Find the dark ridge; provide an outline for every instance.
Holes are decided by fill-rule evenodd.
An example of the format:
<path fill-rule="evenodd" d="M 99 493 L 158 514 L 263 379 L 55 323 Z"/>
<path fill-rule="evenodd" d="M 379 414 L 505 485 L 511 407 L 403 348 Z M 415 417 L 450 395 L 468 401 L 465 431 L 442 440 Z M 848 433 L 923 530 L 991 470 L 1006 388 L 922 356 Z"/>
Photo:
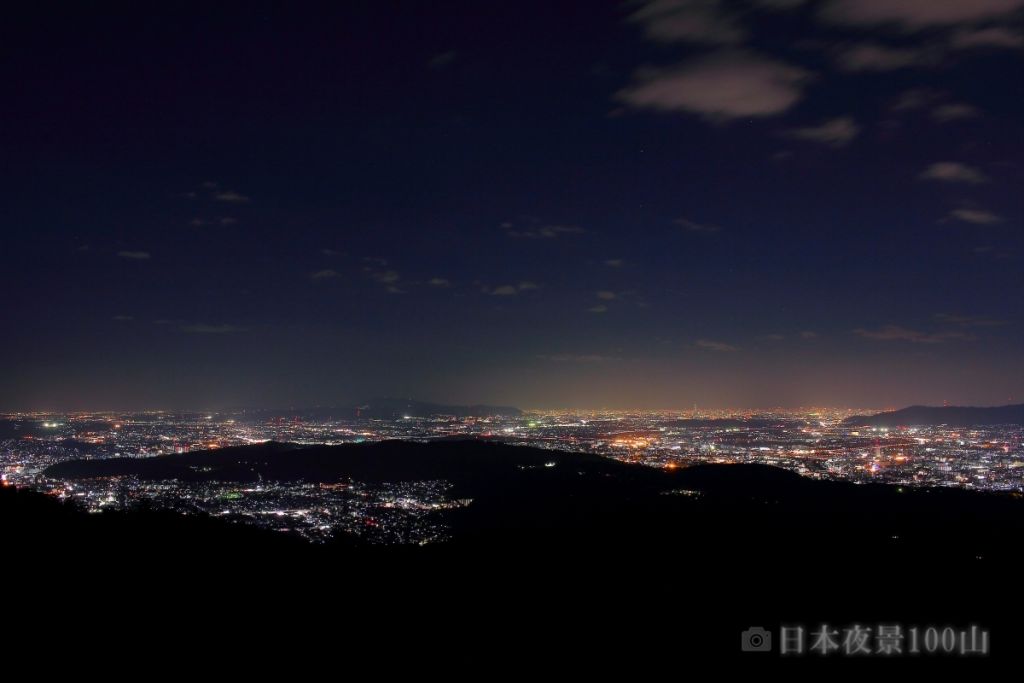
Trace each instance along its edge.
<path fill-rule="evenodd" d="M 424 444 L 395 442 L 331 447 L 299 448 L 273 444 L 144 459 L 88 460 L 54 466 L 48 473 L 61 476 L 230 477 L 297 477 L 308 481 L 351 476 L 370 481 L 446 477 L 473 503 L 446 513 L 453 541 L 424 547 L 362 545 L 344 537 L 317 547 L 289 537 L 199 516 L 185 518 L 150 510 L 90 515 L 37 494 L 4 490 L 0 504 L 6 570 L 51 590 L 73 577 L 85 595 L 137 595 L 171 610 L 166 623 L 187 629 L 208 622 L 224 603 L 242 606 L 225 617 L 231 627 L 318 623 L 329 613 L 365 636 L 402 632 L 432 652 L 460 646 L 502 657 L 528 632 L 529 643 L 560 643 L 568 634 L 592 642 L 613 636 L 617 647 L 636 652 L 676 652 L 684 641 L 702 657 L 734 657 L 742 630 L 752 625 L 876 623 L 986 625 L 1009 657 L 1022 628 L 1006 605 L 1023 561 L 1024 503 L 1020 496 L 819 481 L 760 465 L 709 465 L 671 471 L 625 464 L 595 456 L 463 441 Z M 4 598 L 30 606 L 36 605 L 36 592 L 9 590 Z M 189 469 L 192 465 L 210 465 L 210 473 Z"/>
<path fill-rule="evenodd" d="M 752 464 L 737 465 L 719 464 L 708 464 L 695 466 L 682 469 L 673 477 L 681 485 L 704 491 L 733 492 L 743 492 L 788 491 L 802 488 L 816 483 L 792 471 L 766 465 Z"/>
<path fill-rule="evenodd" d="M 1024 403 L 992 407 L 969 407 L 947 406 L 940 407 L 924 406 L 911 406 L 900 410 L 880 413 L 869 416 L 854 416 L 846 419 L 843 423 L 849 426 L 886 427 L 913 426 L 937 426 L 964 427 L 992 425 L 1024 424 Z"/>
<path fill-rule="evenodd" d="M 46 435 L 46 431 L 38 421 L 26 420 L 0 420 L 0 439 L 19 439 L 27 437 L 37 437 Z"/>
<path fill-rule="evenodd" d="M 598 456 L 474 441 L 416 443 L 389 441 L 377 443 L 306 447 L 274 443 L 158 457 L 71 461 L 52 466 L 45 474 L 60 479 L 130 476 L 153 480 L 253 482 L 261 478 L 270 481 L 330 482 L 349 479 L 371 483 L 442 479 L 454 483 L 453 496 L 473 498 L 473 505 L 446 513 L 457 542 L 488 548 L 510 542 L 524 546 L 556 541 L 558 546 L 596 547 L 604 543 L 646 546 L 656 552 L 669 547 L 655 539 L 673 537 L 679 524 L 687 524 L 688 536 L 714 545 L 715 534 L 761 548 L 769 541 L 786 547 L 803 545 L 810 534 L 830 532 L 833 523 L 847 545 L 889 545 L 892 529 L 906 529 L 897 548 L 908 548 L 908 538 L 934 539 L 917 549 L 923 553 L 973 559 L 976 544 L 990 557 L 1014 552 L 1019 544 L 1005 536 L 1012 529 L 1024 532 L 1024 503 L 1020 497 L 945 489 L 934 490 L 813 480 L 790 471 L 762 465 L 703 465 L 674 471 L 623 463 Z"/>
<path fill-rule="evenodd" d="M 420 480 L 443 478 L 457 482 L 501 478 L 525 468 L 539 468 L 550 462 L 581 468 L 592 473 L 617 472 L 650 478 L 659 476 L 659 471 L 637 465 L 630 465 L 595 455 L 519 447 L 477 440 L 453 440 L 422 443 L 396 441 L 307 447 L 272 442 L 263 444 L 145 458 L 119 458 L 69 461 L 53 465 L 44 472 L 48 476 L 65 479 L 117 476 L 134 476 L 146 479 L 178 479 L 188 481 L 253 481 L 259 478 L 284 481 L 296 480 L 330 482 L 348 478 L 369 482 Z"/>

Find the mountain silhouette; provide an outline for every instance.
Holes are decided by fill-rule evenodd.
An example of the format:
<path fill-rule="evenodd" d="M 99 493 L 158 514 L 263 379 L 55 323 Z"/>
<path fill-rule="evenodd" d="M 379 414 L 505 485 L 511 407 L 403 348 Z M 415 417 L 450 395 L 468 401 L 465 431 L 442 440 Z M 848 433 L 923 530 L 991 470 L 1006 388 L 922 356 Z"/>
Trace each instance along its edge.
<path fill-rule="evenodd" d="M 192 614 L 206 614 L 212 605 L 233 604 L 232 624 L 303 625 L 332 614 L 351 639 L 387 637 L 398 625 L 421 652 L 469 652 L 502 658 L 521 648 L 615 641 L 616 650 L 602 657 L 629 657 L 633 667 L 660 662 L 658 653 L 693 652 L 695 657 L 736 657 L 741 630 L 753 625 L 878 623 L 984 625 L 1005 645 L 1022 634 L 1010 596 L 1023 560 L 1024 502 L 1020 495 L 874 485 L 812 479 L 764 465 L 707 465 L 671 470 L 628 464 L 591 455 L 462 440 L 421 443 L 390 442 L 308 447 L 274 443 L 158 457 L 72 461 L 49 467 L 47 475 L 68 479 L 115 476 L 202 481 L 332 481 L 349 478 L 375 483 L 441 477 L 454 483 L 454 496 L 473 498 L 469 506 L 439 513 L 452 532 L 450 542 L 422 546 L 369 546 L 343 534 L 320 546 L 290 536 L 196 515 L 185 516 L 148 509 L 90 514 L 41 494 L 0 489 L 0 515 L 8 570 L 41 586 L 64 586 L 72 576 L 84 595 L 121 595 L 139 580 L 147 603 L 180 605 L 167 619 L 176 628 L 196 628 Z M 36 593 L 7 591 L 8 604 L 36 605 Z"/>
<path fill-rule="evenodd" d="M 556 548 L 572 545 L 588 551 L 610 542 L 658 553 L 675 551 L 671 539 L 685 526 L 690 543 L 702 546 L 710 562 L 783 548 L 809 562 L 823 551 L 845 557 L 857 546 L 869 554 L 914 552 L 937 560 L 973 562 L 977 554 L 992 558 L 1014 555 L 1018 544 L 1010 540 L 1015 531 L 1024 532 L 1024 500 L 1008 495 L 945 489 L 923 489 L 809 479 L 790 471 L 763 465 L 703 465 L 672 470 L 625 463 L 595 455 L 557 451 L 470 440 L 419 443 L 397 441 L 310 447 L 271 443 L 155 457 L 76 460 L 53 465 L 44 474 L 62 480 L 131 476 L 150 481 L 221 482 L 334 482 L 352 479 L 368 483 L 446 479 L 454 485 L 451 496 L 474 499 L 471 506 L 443 513 L 454 532 L 454 543 L 486 548 L 512 543 L 525 548 L 552 543 Z"/>
<path fill-rule="evenodd" d="M 994 425 L 1024 424 L 1024 403 L 993 407 L 969 407 L 947 406 L 940 407 L 924 406 L 912 406 L 895 411 L 879 413 L 871 416 L 853 416 L 843 421 L 848 426 L 891 427 L 905 426 L 937 426 L 964 427 Z"/>

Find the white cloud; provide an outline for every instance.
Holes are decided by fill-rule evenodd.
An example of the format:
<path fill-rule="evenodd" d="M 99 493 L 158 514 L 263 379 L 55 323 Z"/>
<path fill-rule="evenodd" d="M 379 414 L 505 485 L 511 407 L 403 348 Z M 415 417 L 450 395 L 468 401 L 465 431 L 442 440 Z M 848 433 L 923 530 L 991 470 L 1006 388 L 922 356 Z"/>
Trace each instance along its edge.
<path fill-rule="evenodd" d="M 943 92 L 927 88 L 916 88 L 902 92 L 892 107 L 892 111 L 905 111 L 921 109 L 941 100 L 944 96 Z"/>
<path fill-rule="evenodd" d="M 606 259 L 604 262 L 605 265 L 612 268 L 619 268 L 624 265 L 624 261 L 621 259 L 615 258 L 617 259 Z"/>
<path fill-rule="evenodd" d="M 776 115 L 788 110 L 801 98 L 803 86 L 811 76 L 805 70 L 783 63 L 749 53 L 729 51 L 688 62 L 674 68 L 664 69 L 647 68 L 637 72 L 633 84 L 617 93 L 616 98 L 636 108 L 695 113 L 711 120 L 724 121 L 739 117 Z"/>
<path fill-rule="evenodd" d="M 618 299 L 619 297 L 615 292 L 607 290 L 596 291 L 595 295 L 599 299 L 609 301 Z"/>
<path fill-rule="evenodd" d="M 490 290 L 490 294 L 498 296 L 513 296 L 522 292 L 539 290 L 541 287 L 540 285 L 531 281 L 522 281 L 517 285 L 503 285 Z M 488 291 L 484 287 L 484 292 Z"/>
<path fill-rule="evenodd" d="M 116 254 L 122 258 L 132 260 L 147 260 L 151 258 L 150 252 L 144 251 L 120 251 Z"/>
<path fill-rule="evenodd" d="M 830 23 L 857 26 L 888 24 L 910 31 L 931 27 L 981 21 L 1000 18 L 1024 6 L 1024 0 L 831 0 L 823 4 L 819 17 Z"/>
<path fill-rule="evenodd" d="M 962 182 L 976 184 L 987 182 L 988 178 L 978 169 L 956 162 L 936 162 L 927 167 L 920 175 L 921 179 L 949 182 Z"/>
<path fill-rule="evenodd" d="M 958 331 L 927 332 L 911 329 L 896 325 L 887 325 L 873 330 L 861 328 L 855 329 L 854 333 L 864 338 L 879 341 L 901 341 L 924 344 L 936 344 L 951 341 L 965 341 L 974 339 L 973 335 Z"/>
<path fill-rule="evenodd" d="M 846 145 L 858 135 L 861 129 L 851 117 L 840 117 L 826 121 L 819 125 L 794 129 L 787 132 L 789 137 L 821 143 L 833 147 L 841 147 Z"/>
<path fill-rule="evenodd" d="M 739 351 L 739 347 L 724 342 L 706 339 L 700 339 L 695 342 L 695 346 L 709 351 L 722 353 Z"/>
<path fill-rule="evenodd" d="M 227 334 L 247 331 L 245 328 L 227 324 L 214 325 L 204 324 L 192 324 L 182 326 L 182 330 L 189 333 L 204 334 Z"/>
<path fill-rule="evenodd" d="M 400 273 L 392 269 L 378 269 L 373 266 L 364 266 L 363 271 L 367 273 L 372 280 L 377 283 L 384 286 L 386 291 L 393 294 L 404 294 L 405 292 L 398 286 L 401 279 Z M 382 266 L 387 266 L 387 261 L 383 259 L 364 257 L 364 262 Z"/>
<path fill-rule="evenodd" d="M 944 313 L 938 313 L 933 316 L 938 321 L 944 323 L 957 325 L 963 327 L 996 327 L 1006 325 L 1008 321 L 980 316 L 963 315 Z"/>
<path fill-rule="evenodd" d="M 592 313 L 602 314 L 608 311 L 608 307 L 603 304 L 599 304 L 586 309 Z"/>
<path fill-rule="evenodd" d="M 340 275 L 336 270 L 332 269 L 322 269 L 314 272 L 310 274 L 310 278 L 315 280 L 336 278 Z"/>
<path fill-rule="evenodd" d="M 965 222 L 982 225 L 992 224 L 1002 222 L 1003 218 L 993 213 L 982 210 L 961 208 L 955 210 L 950 213 L 951 218 Z"/>
<path fill-rule="evenodd" d="M 640 24 L 649 39 L 660 42 L 687 42 L 709 44 L 737 44 L 745 40 L 747 33 L 740 24 L 736 15 L 728 10 L 727 3 L 719 0 L 644 0 L 639 8 L 628 18 L 630 22 Z"/>
<path fill-rule="evenodd" d="M 947 103 L 939 106 L 932 110 L 931 114 L 932 118 L 941 123 L 962 119 L 977 117 L 980 113 L 979 109 L 972 105 L 964 103 Z"/>
<path fill-rule="evenodd" d="M 990 27 L 981 29 L 967 29 L 959 31 L 953 35 L 950 44 L 955 49 L 990 48 L 1002 48 L 1015 49 L 1024 48 L 1024 34 L 1018 33 L 1002 27 Z"/>
<path fill-rule="evenodd" d="M 249 197 L 233 191 L 223 191 L 215 194 L 214 198 L 219 201 L 234 203 L 245 203 L 250 201 Z"/>
<path fill-rule="evenodd" d="M 940 60 L 940 54 L 934 50 L 925 48 L 895 48 L 873 43 L 863 43 L 839 49 L 835 54 L 836 62 L 841 69 L 849 72 L 872 71 L 888 71 L 911 67 L 931 66 L 937 64 Z"/>
<path fill-rule="evenodd" d="M 941 123 L 978 116 L 982 113 L 978 108 L 970 104 L 961 102 L 942 102 L 948 97 L 948 93 L 926 88 L 918 88 L 905 91 L 897 99 L 891 109 L 895 112 L 903 112 L 931 108 L 930 114 L 933 119 Z"/>
<path fill-rule="evenodd" d="M 700 223 L 684 218 L 678 218 L 672 222 L 690 232 L 701 233 L 715 233 L 721 230 L 720 226 L 704 223 Z"/>
<path fill-rule="evenodd" d="M 394 270 L 387 270 L 374 272 L 370 275 L 374 280 L 382 284 L 392 285 L 398 282 L 400 278 L 400 276 L 398 272 Z"/>
<path fill-rule="evenodd" d="M 789 10 L 805 4 L 808 0 L 754 0 L 755 4 L 764 8 L 774 10 Z"/>
<path fill-rule="evenodd" d="M 564 235 L 581 234 L 586 231 L 578 226 L 566 225 L 544 225 L 537 227 L 518 227 L 509 221 L 500 226 L 506 231 L 506 235 L 514 238 L 537 239 L 554 239 Z"/>
<path fill-rule="evenodd" d="M 442 68 L 451 64 L 457 59 L 457 51 L 451 50 L 432 56 L 428 61 L 428 67 L 434 69 Z"/>
<path fill-rule="evenodd" d="M 621 359 L 616 357 L 597 354 L 555 354 L 551 355 L 542 355 L 537 357 L 548 361 L 557 362 L 582 363 L 602 363 Z"/>
<path fill-rule="evenodd" d="M 451 283 L 448 279 L 439 277 L 433 277 L 428 281 L 428 285 L 433 287 L 446 288 L 451 286 Z"/>

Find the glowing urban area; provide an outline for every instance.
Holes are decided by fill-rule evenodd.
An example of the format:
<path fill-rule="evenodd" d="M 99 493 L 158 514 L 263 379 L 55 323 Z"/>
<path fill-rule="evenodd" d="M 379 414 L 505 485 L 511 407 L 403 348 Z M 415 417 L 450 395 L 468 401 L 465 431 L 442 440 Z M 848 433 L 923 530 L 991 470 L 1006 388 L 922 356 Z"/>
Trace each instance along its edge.
<path fill-rule="evenodd" d="M 93 512 L 112 509 L 165 508 L 187 515 L 204 514 L 301 536 L 312 542 L 325 542 L 341 532 L 375 544 L 426 544 L 447 540 L 444 511 L 473 505 L 473 500 L 454 496 L 446 480 L 397 480 L 392 482 L 269 480 L 257 475 L 254 481 L 224 480 L 201 476 L 212 469 L 199 462 L 190 465 L 194 478 L 143 478 L 127 475 L 64 478 L 49 469 L 61 463 L 119 458 L 139 459 L 191 452 L 213 454 L 223 449 L 275 442 L 299 447 L 399 440 L 421 442 L 471 439 L 560 451 L 583 452 L 653 468 L 681 468 L 704 463 L 756 463 L 788 469 L 808 478 L 891 484 L 900 487 L 944 487 L 1024 494 L 1024 425 L 963 428 L 944 426 L 871 426 L 874 411 L 819 409 L 756 411 L 711 411 L 696 409 L 658 412 L 522 411 L 509 409 L 497 415 L 399 415 L 378 420 L 357 415 L 343 419 L 263 411 L 216 413 L 17 413 L 2 416 L 0 457 L 3 485 L 35 489 Z M 568 466 L 554 458 L 543 467 Z M 697 491 L 669 491 L 676 494 L 700 496 Z"/>

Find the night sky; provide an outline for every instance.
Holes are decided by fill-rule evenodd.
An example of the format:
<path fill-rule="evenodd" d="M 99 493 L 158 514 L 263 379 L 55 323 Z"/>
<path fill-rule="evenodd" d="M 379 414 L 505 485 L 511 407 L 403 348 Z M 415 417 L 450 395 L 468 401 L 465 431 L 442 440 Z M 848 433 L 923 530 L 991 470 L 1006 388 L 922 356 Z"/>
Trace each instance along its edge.
<path fill-rule="evenodd" d="M 916 403 L 999 404 L 1024 398 L 1024 0 L 656 0 L 652 2 L 379 2 L 305 3 L 50 6 L 6 16 L 0 37 L 2 191 L 0 269 L 4 306 L 0 409 L 164 409 L 341 405 L 377 396 L 544 407 L 678 408 L 824 405 L 882 407 Z"/>

